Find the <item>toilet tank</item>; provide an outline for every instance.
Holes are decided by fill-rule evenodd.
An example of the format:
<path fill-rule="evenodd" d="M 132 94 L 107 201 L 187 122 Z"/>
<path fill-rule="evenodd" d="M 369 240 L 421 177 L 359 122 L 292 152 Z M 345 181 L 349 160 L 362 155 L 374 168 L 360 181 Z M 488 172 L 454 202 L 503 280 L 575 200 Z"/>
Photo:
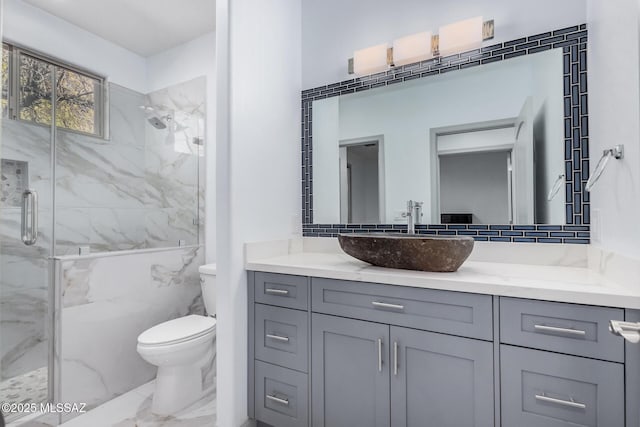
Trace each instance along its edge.
<path fill-rule="evenodd" d="M 203 300 L 206 311 L 209 316 L 216 316 L 216 282 L 217 268 L 216 264 L 208 264 L 200 267 L 199 269 Z"/>

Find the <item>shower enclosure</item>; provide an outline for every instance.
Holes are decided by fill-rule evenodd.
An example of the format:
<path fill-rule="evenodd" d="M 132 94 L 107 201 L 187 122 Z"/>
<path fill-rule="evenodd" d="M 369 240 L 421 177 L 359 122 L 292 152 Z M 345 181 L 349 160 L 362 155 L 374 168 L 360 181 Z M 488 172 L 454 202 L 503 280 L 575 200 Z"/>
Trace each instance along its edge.
<path fill-rule="evenodd" d="M 53 258 L 119 251 L 199 245 L 202 240 L 204 206 L 203 171 L 205 103 L 203 77 L 150 93 L 142 93 L 114 84 L 82 68 L 63 63 L 44 54 L 5 43 L 2 52 L 2 109 L 0 151 L 0 402 L 40 403 L 53 399 L 59 380 L 54 369 L 54 338 L 59 332 L 59 316 L 53 304 L 65 290 L 54 287 Z M 5 414 L 10 420 L 21 414 Z"/>

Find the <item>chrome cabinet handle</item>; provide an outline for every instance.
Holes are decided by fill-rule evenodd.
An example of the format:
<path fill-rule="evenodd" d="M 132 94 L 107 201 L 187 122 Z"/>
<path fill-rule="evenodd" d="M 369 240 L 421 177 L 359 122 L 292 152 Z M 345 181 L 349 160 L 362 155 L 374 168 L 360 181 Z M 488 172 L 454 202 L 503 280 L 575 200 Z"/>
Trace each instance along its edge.
<path fill-rule="evenodd" d="M 28 246 L 34 245 L 37 241 L 38 235 L 38 198 L 36 190 L 27 189 L 22 194 L 21 219 L 21 239 L 24 244 Z M 31 209 L 30 214 L 29 213 L 29 208 Z"/>
<path fill-rule="evenodd" d="M 536 324 L 533 328 L 537 331 L 546 332 L 551 332 L 565 334 L 581 336 L 585 336 L 587 331 L 582 330 L 554 327 L 544 325 L 540 325 Z"/>
<path fill-rule="evenodd" d="M 287 406 L 289 405 L 289 400 L 287 399 L 280 398 L 276 396 L 272 395 L 266 395 L 266 398 L 277 403 Z"/>
<path fill-rule="evenodd" d="M 265 293 L 266 293 L 274 295 L 288 295 L 289 293 L 289 291 L 280 289 L 267 288 L 266 290 L 265 288 Z"/>
<path fill-rule="evenodd" d="M 394 343 L 394 351 L 393 349 L 394 357 L 394 376 L 397 376 L 398 372 L 398 344 L 396 340 Z"/>
<path fill-rule="evenodd" d="M 404 310 L 405 306 L 404 305 L 400 305 L 387 303 L 375 301 L 373 301 L 372 304 L 374 307 L 381 308 L 399 310 Z"/>
<path fill-rule="evenodd" d="M 270 334 L 266 334 L 266 337 L 277 341 L 285 342 L 289 342 L 289 337 L 276 335 Z"/>
<path fill-rule="evenodd" d="M 378 343 L 378 371 L 381 372 L 382 372 L 382 339 L 379 338 L 377 341 Z"/>
<path fill-rule="evenodd" d="M 586 409 L 586 405 L 584 404 L 573 401 L 573 399 L 569 401 L 565 400 L 548 397 L 543 394 L 541 395 L 535 395 L 536 400 L 537 400 L 554 404 L 561 406 L 563 406 L 580 409 Z"/>

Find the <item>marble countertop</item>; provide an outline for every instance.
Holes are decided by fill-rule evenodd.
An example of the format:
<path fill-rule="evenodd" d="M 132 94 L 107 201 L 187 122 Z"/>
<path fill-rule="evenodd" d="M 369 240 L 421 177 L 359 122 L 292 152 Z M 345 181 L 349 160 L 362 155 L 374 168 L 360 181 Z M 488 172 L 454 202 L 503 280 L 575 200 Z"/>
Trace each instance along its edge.
<path fill-rule="evenodd" d="M 615 282 L 601 273 L 585 267 L 534 265 L 512 263 L 467 261 L 456 273 L 436 273 L 391 269 L 372 266 L 343 253 L 296 251 L 275 256 L 247 257 L 246 270 L 378 283 L 403 286 L 465 292 L 532 299 L 636 309 L 640 309 L 640 286 L 633 287 Z"/>

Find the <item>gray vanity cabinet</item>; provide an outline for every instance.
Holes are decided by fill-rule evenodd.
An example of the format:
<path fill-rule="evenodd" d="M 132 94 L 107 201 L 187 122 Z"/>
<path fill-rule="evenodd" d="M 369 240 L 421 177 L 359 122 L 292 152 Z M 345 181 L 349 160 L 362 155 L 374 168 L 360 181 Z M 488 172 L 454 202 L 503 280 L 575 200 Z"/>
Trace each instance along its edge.
<path fill-rule="evenodd" d="M 312 418 L 314 427 L 347 426 L 378 427 L 382 426 L 403 427 L 456 427 L 463 426 L 490 427 L 494 426 L 493 411 L 493 345 L 488 342 L 333 316 L 313 313 L 312 318 L 312 347 L 313 351 L 312 374 Z"/>
<path fill-rule="evenodd" d="M 608 320 L 623 318 L 624 310 L 562 303 L 500 298 L 500 342 L 502 427 L 625 427 L 625 345 L 622 339 L 608 332 Z"/>
<path fill-rule="evenodd" d="M 312 410 L 312 426 L 317 427 L 336 427 L 340 426 L 359 427 L 389 427 L 390 418 L 389 333 L 389 325 L 323 315 L 313 313 L 312 318 Z"/>
<path fill-rule="evenodd" d="M 608 331 L 608 320 L 640 321 L 640 312 L 620 309 L 379 284 L 280 274 L 249 272 L 249 348 L 248 383 L 249 417 L 275 427 L 640 427 L 640 346 L 628 344 Z"/>
<path fill-rule="evenodd" d="M 502 386 L 502 427 L 596 427 L 625 427 L 624 372 L 623 364 L 509 346 L 501 344 Z"/>
<path fill-rule="evenodd" d="M 488 342 L 392 326 L 390 335 L 391 351 L 391 423 L 392 427 L 494 427 L 494 401 L 493 344 Z"/>

